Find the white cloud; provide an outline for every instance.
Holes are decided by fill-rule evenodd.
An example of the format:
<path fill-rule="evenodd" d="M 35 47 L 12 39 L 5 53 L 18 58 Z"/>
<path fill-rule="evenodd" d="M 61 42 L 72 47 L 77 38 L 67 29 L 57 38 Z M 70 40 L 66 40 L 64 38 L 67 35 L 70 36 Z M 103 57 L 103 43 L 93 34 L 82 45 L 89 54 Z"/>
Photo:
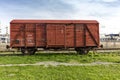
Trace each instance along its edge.
<path fill-rule="evenodd" d="M 42 1 L 37 0 L 37 3 L 34 1 L 33 5 L 31 0 L 31 2 L 27 1 L 28 2 L 24 2 L 24 6 L 21 1 L 21 4 L 9 4 L 3 5 L 0 8 L 0 16 L 1 22 L 4 27 L 7 25 L 9 25 L 10 20 L 18 18 L 21 19 L 79 19 L 90 19 L 88 20 L 94 19 L 99 21 L 100 23 L 100 33 L 116 33 L 120 32 L 119 25 L 120 25 L 119 20 L 120 22 L 120 4 L 119 6 L 120 1 L 118 0 L 60 0 L 56 1 L 52 0 L 40 0 Z M 26 3 L 28 4 L 25 5 L 25 3 Z M 104 26 L 106 27 L 101 27 Z"/>
<path fill-rule="evenodd" d="M 73 16 L 73 18 L 78 19 L 95 19 L 99 21 L 100 23 L 100 33 L 119 33 L 120 31 L 120 27 L 119 29 L 120 22 L 119 24 L 120 18 L 119 19 L 120 15 L 120 5 L 119 7 L 116 3 L 117 3 L 118 0 L 95 0 L 97 1 L 93 0 L 85 1 L 75 0 L 70 0 L 72 1 L 65 0 L 64 2 L 67 4 L 69 4 L 74 7 L 76 11 L 71 13 L 75 14 Z M 110 2 L 112 4 L 107 4 Z M 115 4 L 116 5 L 118 6 L 116 8 Z M 101 26 L 105 26 L 104 28 Z M 91 3 L 89 2 L 91 1 Z M 117 2 L 115 3 L 113 2 Z"/>
<path fill-rule="evenodd" d="M 101 1 L 108 2 L 115 2 L 119 0 L 103 0 Z"/>

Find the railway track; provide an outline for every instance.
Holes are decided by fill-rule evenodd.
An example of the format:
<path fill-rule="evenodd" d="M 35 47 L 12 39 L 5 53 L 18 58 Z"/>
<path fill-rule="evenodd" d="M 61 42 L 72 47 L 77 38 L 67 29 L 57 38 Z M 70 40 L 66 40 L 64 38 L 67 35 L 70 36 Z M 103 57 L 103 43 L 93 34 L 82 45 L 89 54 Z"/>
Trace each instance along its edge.
<path fill-rule="evenodd" d="M 95 48 L 95 50 L 120 50 L 120 48 Z"/>
<path fill-rule="evenodd" d="M 90 51 L 103 53 L 106 52 L 104 53 L 109 52 L 107 53 L 112 52 L 120 52 L 120 48 L 96 48 L 93 50 Z M 77 52 L 73 49 L 68 49 L 70 50 L 38 50 L 38 52 L 39 52 L 48 53 L 46 52 L 51 53 L 68 53 L 72 52 L 70 53 Z M 14 53 L 19 52 L 21 51 L 13 50 L 14 49 L 10 50 L 4 49 L 6 50 L 0 50 L 1 54 L 3 52 L 11 52 Z"/>
<path fill-rule="evenodd" d="M 108 52 L 120 52 L 120 48 L 97 48 L 92 51 L 99 52 L 103 52 L 101 53 L 105 52 L 103 53 Z"/>

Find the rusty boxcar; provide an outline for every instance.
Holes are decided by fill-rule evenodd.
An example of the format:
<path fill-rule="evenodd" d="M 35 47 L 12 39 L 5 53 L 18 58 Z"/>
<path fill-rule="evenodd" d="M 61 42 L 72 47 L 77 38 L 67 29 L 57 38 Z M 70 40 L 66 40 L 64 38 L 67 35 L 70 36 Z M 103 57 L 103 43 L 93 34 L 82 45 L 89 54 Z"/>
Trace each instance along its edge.
<path fill-rule="evenodd" d="M 13 48 L 19 48 L 23 54 L 34 54 L 38 48 L 49 49 L 66 49 L 73 48 L 79 53 L 84 53 L 82 54 L 88 53 L 89 50 L 95 48 L 99 46 L 99 23 L 95 20 L 12 20 L 10 24 L 10 47 Z"/>

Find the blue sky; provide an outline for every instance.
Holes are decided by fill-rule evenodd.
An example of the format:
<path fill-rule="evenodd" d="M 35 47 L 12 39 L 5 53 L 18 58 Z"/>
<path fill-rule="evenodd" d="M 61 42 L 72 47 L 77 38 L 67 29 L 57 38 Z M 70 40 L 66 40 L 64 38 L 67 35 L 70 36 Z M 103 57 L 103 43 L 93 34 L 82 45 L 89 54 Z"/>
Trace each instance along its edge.
<path fill-rule="evenodd" d="M 101 34 L 106 33 L 119 33 L 120 31 L 120 4 L 120 0 L 1 0 L 0 5 L 0 25 L 2 29 L 2 33 L 6 32 L 5 31 L 5 27 L 8 26 L 9 26 L 9 22 L 13 19 L 75 19 L 79 20 L 84 19 L 84 20 L 88 19 L 89 20 L 93 19 L 99 21 L 100 25 L 100 32 Z"/>

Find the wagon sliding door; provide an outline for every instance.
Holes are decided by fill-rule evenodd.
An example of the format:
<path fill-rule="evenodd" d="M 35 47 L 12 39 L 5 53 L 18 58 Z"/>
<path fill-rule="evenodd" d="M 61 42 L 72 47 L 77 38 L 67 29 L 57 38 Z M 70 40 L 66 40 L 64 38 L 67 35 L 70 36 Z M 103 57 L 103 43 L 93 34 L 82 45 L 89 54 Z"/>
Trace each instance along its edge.
<path fill-rule="evenodd" d="M 24 35 L 25 43 L 26 48 L 27 47 L 31 47 L 35 46 L 35 43 L 36 39 L 35 41 L 36 37 L 35 39 L 36 30 L 35 32 L 36 29 L 35 24 L 26 24 L 25 27 Z"/>
<path fill-rule="evenodd" d="M 64 33 L 65 35 L 64 30 L 64 25 L 62 24 L 48 24 L 47 27 L 47 31 L 46 29 L 47 33 L 47 47 L 63 47 L 65 43 L 64 42 Z"/>
<path fill-rule="evenodd" d="M 67 24 L 65 30 L 66 28 L 65 32 L 66 30 L 65 34 L 66 32 L 65 36 L 66 34 L 65 38 L 65 42 L 66 40 L 65 44 L 66 42 L 65 47 L 74 47 L 74 25 L 72 24 Z"/>
<path fill-rule="evenodd" d="M 45 38 L 46 35 L 45 30 L 46 32 L 45 24 L 39 23 L 41 24 L 36 24 L 36 46 L 39 47 L 44 47 L 46 43 L 46 36 Z"/>
<path fill-rule="evenodd" d="M 76 24 L 75 27 L 75 43 L 76 41 L 75 46 L 77 47 L 81 47 L 85 46 L 86 37 L 85 36 L 86 34 L 85 29 L 83 24 Z"/>

